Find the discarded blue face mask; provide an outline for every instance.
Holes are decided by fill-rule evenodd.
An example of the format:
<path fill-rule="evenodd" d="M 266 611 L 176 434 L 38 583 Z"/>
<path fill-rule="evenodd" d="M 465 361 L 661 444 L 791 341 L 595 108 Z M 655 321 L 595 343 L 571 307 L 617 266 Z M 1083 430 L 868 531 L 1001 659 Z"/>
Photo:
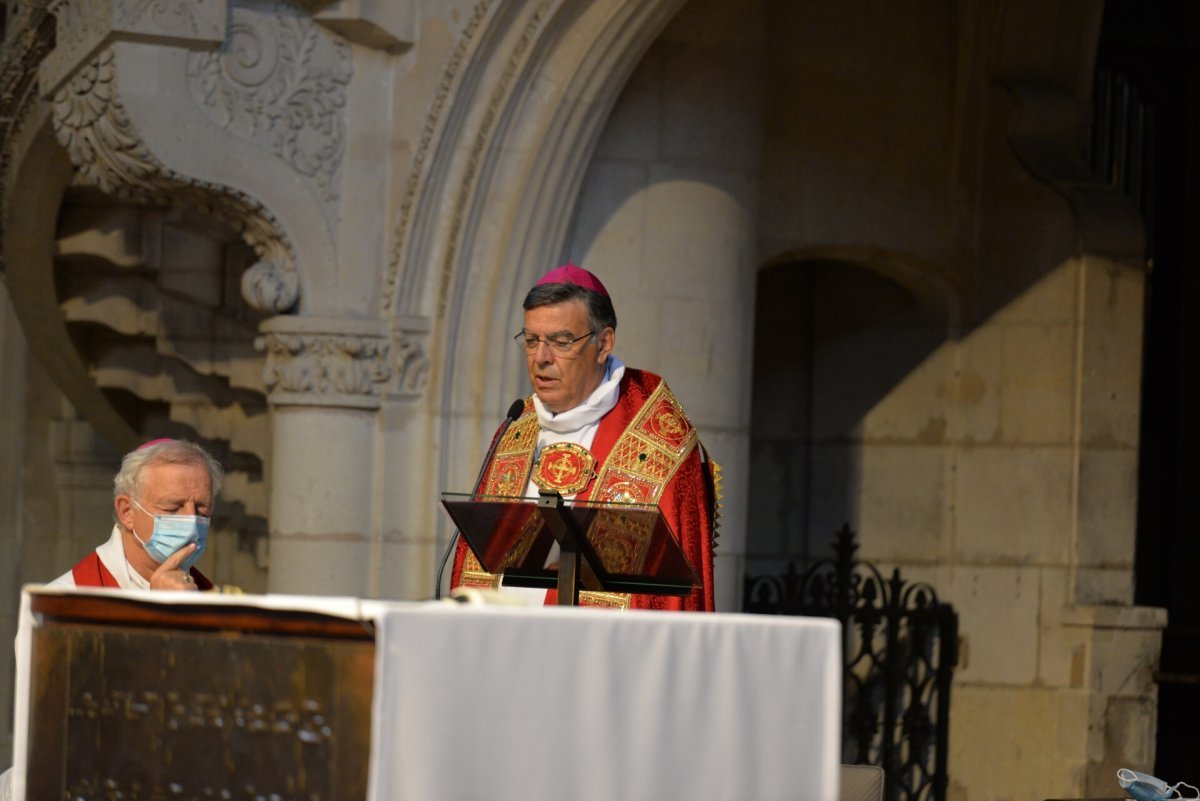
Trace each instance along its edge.
<path fill-rule="evenodd" d="M 1168 801 L 1200 799 L 1200 792 L 1194 787 L 1184 782 L 1179 782 L 1174 785 L 1169 785 L 1164 781 L 1151 775 L 1122 768 L 1117 771 L 1118 782 L 1128 795 L 1136 801 Z M 1184 787 L 1191 791 L 1190 795 L 1184 795 L 1179 787 Z"/>
<path fill-rule="evenodd" d="M 135 500 L 132 502 L 145 513 L 152 516 L 154 521 L 152 533 L 148 541 L 144 541 L 133 531 L 134 536 L 142 545 L 150 557 L 160 564 L 181 548 L 190 543 L 196 543 L 196 549 L 180 563 L 179 569 L 189 571 L 205 550 L 210 518 L 196 515 L 159 515 L 151 513 Z"/>

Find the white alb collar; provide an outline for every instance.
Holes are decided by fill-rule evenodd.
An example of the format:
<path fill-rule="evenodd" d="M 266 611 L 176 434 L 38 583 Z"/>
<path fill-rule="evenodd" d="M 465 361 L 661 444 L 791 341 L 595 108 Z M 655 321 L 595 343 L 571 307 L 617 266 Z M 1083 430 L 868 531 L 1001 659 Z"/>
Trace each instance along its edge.
<path fill-rule="evenodd" d="M 535 393 L 533 402 L 541 429 L 561 435 L 570 433 L 597 422 L 615 406 L 619 395 L 619 386 L 625 370 L 625 365 L 614 356 L 610 355 L 606 364 L 605 375 L 598 387 L 579 405 L 561 413 L 555 414 L 546 409 Z"/>

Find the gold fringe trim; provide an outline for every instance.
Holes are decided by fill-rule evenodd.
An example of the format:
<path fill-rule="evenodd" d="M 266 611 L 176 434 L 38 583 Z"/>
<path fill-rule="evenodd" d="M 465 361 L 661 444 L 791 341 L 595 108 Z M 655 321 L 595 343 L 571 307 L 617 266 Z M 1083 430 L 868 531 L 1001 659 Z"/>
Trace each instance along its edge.
<path fill-rule="evenodd" d="M 723 471 L 719 464 L 714 460 L 710 456 L 709 460 L 711 467 L 714 489 L 714 509 L 713 532 L 713 547 L 715 551 L 719 535 L 719 525 L 721 514 L 723 508 L 724 480 Z"/>

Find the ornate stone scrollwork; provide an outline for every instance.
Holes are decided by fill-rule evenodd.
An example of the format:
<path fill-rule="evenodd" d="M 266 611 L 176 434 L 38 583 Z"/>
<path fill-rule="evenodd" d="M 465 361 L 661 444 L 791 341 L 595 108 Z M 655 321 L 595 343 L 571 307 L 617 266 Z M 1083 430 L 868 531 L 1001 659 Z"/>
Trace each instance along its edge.
<path fill-rule="evenodd" d="M 107 194 L 125 194 L 137 190 L 159 199 L 150 179 L 164 170 L 134 131 L 128 115 L 117 96 L 114 83 L 115 71 L 113 50 L 105 48 L 96 60 L 79 71 L 69 83 L 57 93 L 54 103 L 53 124 L 57 137 L 82 175 Z"/>
<path fill-rule="evenodd" d="M 8 5 L 7 38 L 0 50 L 0 201 L 6 218 L 9 201 L 10 171 L 16 157 L 14 152 L 21 131 L 39 106 L 36 77 L 38 66 L 54 46 L 56 20 L 46 12 L 45 3 L 22 2 Z M 0 229 L 0 241 L 4 233 Z"/>
<path fill-rule="evenodd" d="M 346 101 L 345 92 L 354 71 L 349 45 L 332 37 L 306 17 L 282 13 L 280 5 L 268 16 L 237 8 L 225 43 L 218 51 L 193 53 L 188 60 L 188 88 L 194 100 L 217 125 L 267 148 L 316 185 L 321 199 L 327 202 L 337 199 L 337 179 L 345 147 L 343 109 Z"/>
<path fill-rule="evenodd" d="M 168 169 L 146 146 L 119 98 L 115 82 L 114 52 L 107 47 L 57 92 L 54 99 L 53 120 L 54 131 L 81 176 L 107 193 L 136 200 L 199 209 L 232 225 L 263 260 L 244 277 L 243 285 L 245 300 L 259 310 L 278 312 L 295 306 L 300 292 L 290 244 L 274 216 L 261 204 L 243 192 L 185 176 Z"/>
<path fill-rule="evenodd" d="M 263 259 L 246 270 L 242 278 L 242 296 L 254 307 L 261 310 L 284 312 L 293 307 L 299 299 L 299 284 L 296 272 L 283 269 L 273 261 Z"/>

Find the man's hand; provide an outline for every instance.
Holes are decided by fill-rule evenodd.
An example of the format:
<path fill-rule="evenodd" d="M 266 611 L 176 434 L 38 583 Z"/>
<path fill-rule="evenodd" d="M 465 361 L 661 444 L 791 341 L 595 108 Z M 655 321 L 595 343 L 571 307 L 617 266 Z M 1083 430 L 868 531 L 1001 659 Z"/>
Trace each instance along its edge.
<path fill-rule="evenodd" d="M 192 553 L 198 546 L 194 543 L 188 543 L 169 556 L 154 572 L 150 578 L 150 587 L 154 590 L 169 590 L 198 591 L 197 587 L 189 572 L 179 568 L 180 563 Z"/>

